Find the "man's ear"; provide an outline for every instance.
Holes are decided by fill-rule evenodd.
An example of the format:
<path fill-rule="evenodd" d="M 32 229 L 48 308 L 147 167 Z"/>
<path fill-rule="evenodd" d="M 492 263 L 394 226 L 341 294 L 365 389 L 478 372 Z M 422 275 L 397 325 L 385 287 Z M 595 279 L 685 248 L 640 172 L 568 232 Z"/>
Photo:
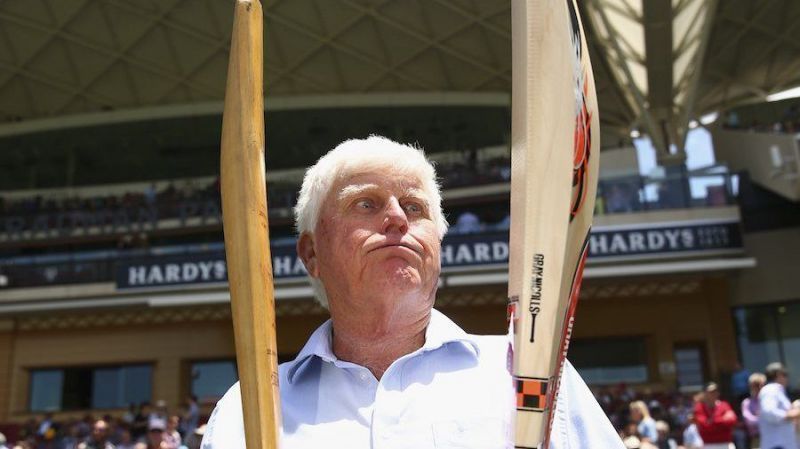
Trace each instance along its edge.
<path fill-rule="evenodd" d="M 315 251 L 313 235 L 309 233 L 304 232 L 299 237 L 296 244 L 296 250 L 298 255 L 302 261 L 308 273 L 312 277 L 317 278 L 319 277 L 316 253 Z"/>

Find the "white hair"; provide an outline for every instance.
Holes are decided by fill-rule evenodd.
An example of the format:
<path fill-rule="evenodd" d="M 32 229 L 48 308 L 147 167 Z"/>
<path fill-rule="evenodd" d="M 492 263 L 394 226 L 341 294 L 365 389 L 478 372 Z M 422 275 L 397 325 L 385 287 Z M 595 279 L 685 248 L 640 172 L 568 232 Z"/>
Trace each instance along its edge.
<path fill-rule="evenodd" d="M 323 156 L 312 166 L 306 172 L 294 211 L 296 229 L 299 235 L 306 233 L 313 235 L 318 222 L 323 203 L 335 182 L 358 174 L 388 172 L 414 176 L 420 181 L 423 192 L 427 195 L 431 212 L 431 219 L 435 222 L 440 241 L 447 231 L 448 225 L 441 208 L 441 194 L 434 167 L 421 149 L 398 143 L 384 137 L 373 135 L 365 139 L 352 139 L 343 142 Z M 310 278 L 318 302 L 327 309 L 327 296 L 323 285 L 318 279 Z"/>

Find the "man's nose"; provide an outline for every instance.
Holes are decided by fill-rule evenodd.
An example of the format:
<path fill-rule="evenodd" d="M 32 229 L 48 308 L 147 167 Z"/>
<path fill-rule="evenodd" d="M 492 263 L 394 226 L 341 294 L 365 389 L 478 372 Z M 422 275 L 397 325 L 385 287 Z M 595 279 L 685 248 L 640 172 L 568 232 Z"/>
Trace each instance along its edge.
<path fill-rule="evenodd" d="M 404 210 L 397 199 L 398 198 L 391 198 L 386 205 L 382 229 L 384 233 L 395 231 L 405 234 L 408 230 L 408 218 Z"/>

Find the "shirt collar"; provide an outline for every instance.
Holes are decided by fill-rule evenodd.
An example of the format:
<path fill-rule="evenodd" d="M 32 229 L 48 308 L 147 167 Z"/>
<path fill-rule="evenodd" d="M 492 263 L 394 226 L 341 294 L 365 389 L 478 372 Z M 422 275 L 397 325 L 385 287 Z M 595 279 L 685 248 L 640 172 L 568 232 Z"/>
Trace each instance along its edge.
<path fill-rule="evenodd" d="M 460 343 L 477 358 L 480 354 L 480 349 L 475 336 L 469 335 L 455 323 L 436 309 L 432 309 L 429 325 L 426 330 L 426 337 L 424 345 L 412 355 L 436 350 L 449 343 Z M 332 321 L 329 319 L 313 332 L 306 344 L 295 359 L 288 364 L 287 377 L 289 383 L 294 383 L 296 377 L 301 374 L 315 357 L 327 362 L 334 363 L 340 362 L 333 352 L 332 347 Z"/>

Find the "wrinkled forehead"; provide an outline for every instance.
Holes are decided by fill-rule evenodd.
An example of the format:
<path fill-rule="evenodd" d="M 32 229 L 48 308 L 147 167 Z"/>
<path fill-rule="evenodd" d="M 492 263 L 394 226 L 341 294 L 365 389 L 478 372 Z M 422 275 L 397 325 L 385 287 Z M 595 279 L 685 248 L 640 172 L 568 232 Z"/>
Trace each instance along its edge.
<path fill-rule="evenodd" d="M 390 192 L 397 195 L 408 196 L 415 196 L 430 202 L 432 193 L 427 190 L 427 184 L 415 173 L 409 171 L 372 169 L 374 170 L 361 170 L 341 173 L 333 183 L 327 196 L 326 200 L 341 199 L 361 192 L 378 190 Z"/>

